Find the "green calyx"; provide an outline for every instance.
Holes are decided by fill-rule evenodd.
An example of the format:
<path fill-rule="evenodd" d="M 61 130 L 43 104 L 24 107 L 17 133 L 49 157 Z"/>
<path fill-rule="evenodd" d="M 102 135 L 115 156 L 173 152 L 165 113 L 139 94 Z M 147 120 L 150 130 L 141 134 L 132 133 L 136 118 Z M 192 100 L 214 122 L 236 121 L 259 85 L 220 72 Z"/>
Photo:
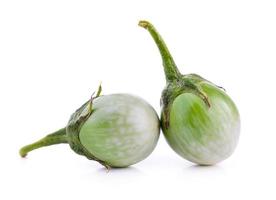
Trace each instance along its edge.
<path fill-rule="evenodd" d="M 68 136 L 69 144 L 72 150 L 76 152 L 77 154 L 82 155 L 86 157 L 91 160 L 97 161 L 108 169 L 111 167 L 108 164 L 101 160 L 97 158 L 83 146 L 80 140 L 79 135 L 81 129 L 83 125 L 90 116 L 92 115 L 93 111 L 93 100 L 94 100 L 99 97 L 102 89 L 100 84 L 97 93 L 95 97 L 92 96 L 90 100 L 84 104 L 77 110 L 72 114 L 68 124 L 66 128 L 67 136 Z"/>
<path fill-rule="evenodd" d="M 192 93 L 197 96 L 203 100 L 207 107 L 211 107 L 208 97 L 205 93 L 201 87 L 202 82 L 210 82 L 200 76 L 196 74 L 192 74 L 182 75 L 179 71 L 164 41 L 161 36 L 155 28 L 150 22 L 146 21 L 140 21 L 138 25 L 149 31 L 158 48 L 162 58 L 163 62 L 164 71 L 166 79 L 167 84 L 165 89 L 163 90 L 161 98 L 162 110 L 162 114 L 161 118 L 163 123 L 163 128 L 168 128 L 169 124 L 170 108 L 175 99 L 180 95 L 184 93 Z"/>
<path fill-rule="evenodd" d="M 20 149 L 19 153 L 20 153 L 21 157 L 24 157 L 31 151 L 39 148 L 57 144 L 64 143 L 68 143 L 73 151 L 75 151 L 77 154 L 82 155 L 91 160 L 97 161 L 98 162 L 108 169 L 110 169 L 110 166 L 103 161 L 100 160 L 94 156 L 88 151 L 86 149 L 81 143 L 80 141 L 79 134 L 83 124 L 85 123 L 88 118 L 92 115 L 93 111 L 93 101 L 100 96 L 102 89 L 101 85 L 100 85 L 95 97 L 93 92 L 91 99 L 84 104 L 77 110 L 72 114 L 69 121 L 67 126 L 51 134 L 50 134 L 36 142 L 26 146 Z"/>

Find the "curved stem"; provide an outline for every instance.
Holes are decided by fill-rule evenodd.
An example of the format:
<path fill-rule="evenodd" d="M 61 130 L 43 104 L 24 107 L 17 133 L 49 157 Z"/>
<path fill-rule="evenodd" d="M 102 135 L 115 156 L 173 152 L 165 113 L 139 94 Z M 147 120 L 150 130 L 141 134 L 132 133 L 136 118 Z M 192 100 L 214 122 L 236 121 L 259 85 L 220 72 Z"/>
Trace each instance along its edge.
<path fill-rule="evenodd" d="M 167 83 L 168 82 L 178 78 L 181 76 L 180 72 L 179 72 L 175 63 L 164 41 L 161 36 L 155 28 L 150 22 L 146 21 L 140 21 L 138 25 L 144 28 L 149 31 L 155 42 L 158 47 L 159 50 L 163 61 L 163 65 L 166 78 Z"/>
<path fill-rule="evenodd" d="M 68 143 L 67 137 L 66 134 L 66 128 L 63 128 L 53 133 L 48 135 L 41 139 L 36 142 L 33 143 L 25 146 L 21 148 L 19 152 L 21 156 L 21 157 L 25 157 L 28 153 L 29 152 L 36 149 L 43 147 L 52 145 L 57 144 L 64 143 Z"/>

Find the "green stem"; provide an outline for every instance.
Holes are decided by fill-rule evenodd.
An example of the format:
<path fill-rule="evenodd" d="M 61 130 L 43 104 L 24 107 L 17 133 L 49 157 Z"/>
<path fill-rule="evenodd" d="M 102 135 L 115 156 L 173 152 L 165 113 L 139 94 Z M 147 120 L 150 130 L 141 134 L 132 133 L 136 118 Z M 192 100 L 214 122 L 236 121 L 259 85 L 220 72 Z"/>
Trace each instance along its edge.
<path fill-rule="evenodd" d="M 178 79 L 181 75 L 181 73 L 179 72 L 175 63 L 165 43 L 161 36 L 155 28 L 150 22 L 146 21 L 141 21 L 140 20 L 139 25 L 149 31 L 155 42 L 158 47 L 159 50 L 163 61 L 163 65 L 166 78 L 166 81 L 169 82 L 173 80 Z"/>
<path fill-rule="evenodd" d="M 66 134 L 66 128 L 63 128 L 53 133 L 48 135 L 41 139 L 36 142 L 33 143 L 25 146 L 21 148 L 19 152 L 21 156 L 21 157 L 25 157 L 28 153 L 29 152 L 36 149 L 43 147 L 49 146 L 51 145 L 63 143 L 68 143 L 67 137 Z"/>

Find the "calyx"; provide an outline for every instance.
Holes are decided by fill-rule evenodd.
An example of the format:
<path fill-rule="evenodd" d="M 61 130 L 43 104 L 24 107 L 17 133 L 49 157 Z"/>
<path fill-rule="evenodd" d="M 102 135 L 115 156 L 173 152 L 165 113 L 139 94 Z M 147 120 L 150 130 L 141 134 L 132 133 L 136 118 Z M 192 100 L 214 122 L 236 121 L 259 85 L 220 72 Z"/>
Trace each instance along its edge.
<path fill-rule="evenodd" d="M 71 115 L 70 119 L 66 128 L 67 138 L 68 136 L 68 142 L 72 150 L 76 152 L 77 154 L 82 155 L 91 160 L 97 161 L 98 162 L 108 169 L 110 169 L 110 167 L 108 164 L 101 160 L 96 157 L 83 146 L 81 142 L 79 137 L 80 131 L 83 125 L 87 120 L 93 113 L 93 101 L 100 96 L 102 89 L 101 84 L 98 89 L 97 93 L 94 97 L 94 93 L 92 94 L 91 99 L 84 104 Z"/>

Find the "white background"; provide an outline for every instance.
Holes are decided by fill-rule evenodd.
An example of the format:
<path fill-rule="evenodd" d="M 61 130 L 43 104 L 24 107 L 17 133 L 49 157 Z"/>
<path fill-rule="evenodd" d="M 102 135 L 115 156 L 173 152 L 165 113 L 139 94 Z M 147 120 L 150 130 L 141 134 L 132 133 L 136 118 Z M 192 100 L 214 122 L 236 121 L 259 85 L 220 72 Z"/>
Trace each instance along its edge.
<path fill-rule="evenodd" d="M 276 82 L 276 6 L 275 1 L 262 0 L 202 1 L 198 0 L 188 1 L 152 1 L 146 0 L 132 1 L 122 0 L 110 1 L 30 0 L 21 1 L 4 0 L 0 2 L 0 110 L 1 132 L 0 199 L 118 199 L 122 200 L 127 199 L 225 199 L 275 199 L 276 169 L 276 130 L 275 126 L 276 100 L 275 90 Z M 172 151 L 161 135 L 157 148 L 147 159 L 129 168 L 112 170 L 108 173 L 98 164 L 73 153 L 67 145 L 59 145 L 41 149 L 33 152 L 25 159 L 19 158 L 18 151 L 21 146 L 34 141 L 48 133 L 66 125 L 71 113 L 86 101 L 102 80 L 104 94 L 121 92 L 139 95 L 153 105 L 158 112 L 160 94 L 165 84 L 161 60 L 157 49 L 148 32 L 137 26 L 139 19 L 149 19 L 164 37 L 182 73 L 197 73 L 215 83 L 224 87 L 237 105 L 241 113 L 242 127 L 239 145 L 232 157 L 214 167 L 199 167 L 181 158 Z"/>

